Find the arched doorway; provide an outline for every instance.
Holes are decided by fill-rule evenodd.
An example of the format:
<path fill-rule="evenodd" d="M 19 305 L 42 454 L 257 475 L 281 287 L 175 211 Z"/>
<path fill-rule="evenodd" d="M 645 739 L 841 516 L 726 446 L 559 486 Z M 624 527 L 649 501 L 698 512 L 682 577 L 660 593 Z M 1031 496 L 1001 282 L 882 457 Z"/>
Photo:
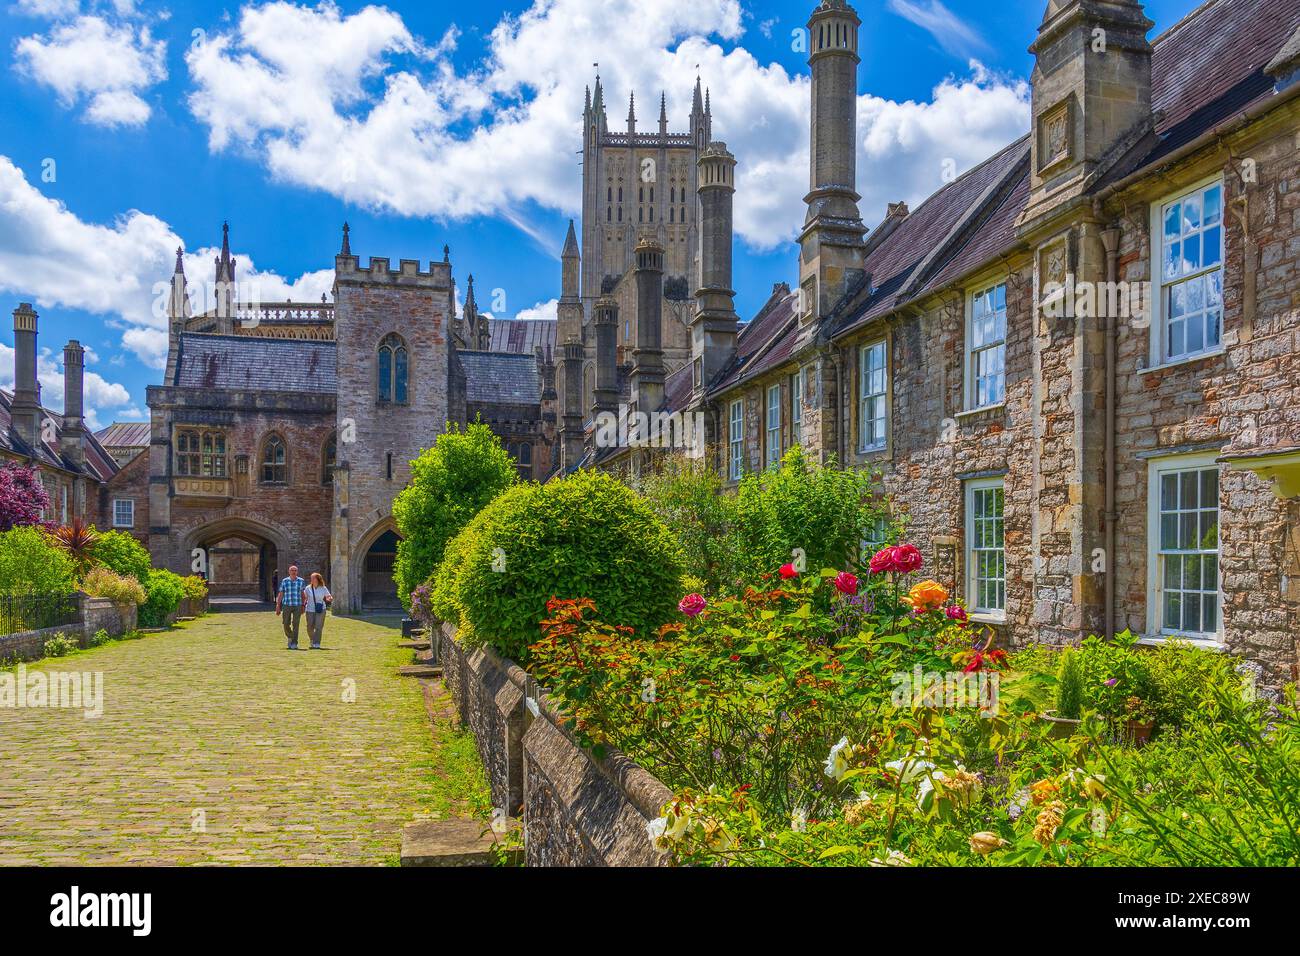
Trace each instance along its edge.
<path fill-rule="evenodd" d="M 393 573 L 399 536 L 390 528 L 375 538 L 363 557 L 361 580 L 362 608 L 367 609 L 396 609 L 402 607 L 397 595 Z"/>
<path fill-rule="evenodd" d="M 281 536 L 274 530 L 242 519 L 225 519 L 196 530 L 188 536 L 187 548 L 201 550 L 210 594 L 214 602 L 249 603 L 273 601 L 277 580 L 286 572 L 279 564 Z"/>

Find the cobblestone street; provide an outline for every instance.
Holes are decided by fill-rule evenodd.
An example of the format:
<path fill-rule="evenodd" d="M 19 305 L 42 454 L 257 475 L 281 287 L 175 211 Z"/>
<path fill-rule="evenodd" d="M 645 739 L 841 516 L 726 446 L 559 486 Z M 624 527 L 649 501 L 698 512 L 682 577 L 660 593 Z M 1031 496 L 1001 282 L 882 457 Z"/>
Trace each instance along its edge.
<path fill-rule="evenodd" d="M 103 716 L 88 720 L 81 709 L 0 708 L 0 864 L 395 864 L 403 824 L 464 811 L 483 783 L 471 740 L 440 722 L 432 732 L 418 681 L 395 676 L 398 665 L 411 662 L 410 652 L 398 649 L 395 622 L 329 616 L 322 651 L 286 651 L 277 617 L 261 611 L 212 614 L 178 628 L 27 666 L 29 670 L 103 672 Z"/>

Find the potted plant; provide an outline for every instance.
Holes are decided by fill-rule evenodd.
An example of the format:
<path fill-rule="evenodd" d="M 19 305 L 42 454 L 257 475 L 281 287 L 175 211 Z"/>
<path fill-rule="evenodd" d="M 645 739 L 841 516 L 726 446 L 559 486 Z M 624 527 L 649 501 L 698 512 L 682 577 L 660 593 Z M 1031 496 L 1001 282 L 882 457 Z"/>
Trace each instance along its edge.
<path fill-rule="evenodd" d="M 1151 705 L 1138 696 L 1131 696 L 1125 700 L 1124 708 L 1125 728 L 1127 737 L 1136 745 L 1140 746 L 1148 743 L 1155 723 L 1155 712 Z"/>
<path fill-rule="evenodd" d="M 1057 705 L 1055 710 L 1045 712 L 1041 717 L 1052 725 L 1051 732 L 1052 737 L 1067 737 L 1073 735 L 1080 727 L 1084 702 L 1083 675 L 1079 659 L 1079 652 L 1072 648 L 1066 648 L 1062 653 L 1057 675 Z"/>

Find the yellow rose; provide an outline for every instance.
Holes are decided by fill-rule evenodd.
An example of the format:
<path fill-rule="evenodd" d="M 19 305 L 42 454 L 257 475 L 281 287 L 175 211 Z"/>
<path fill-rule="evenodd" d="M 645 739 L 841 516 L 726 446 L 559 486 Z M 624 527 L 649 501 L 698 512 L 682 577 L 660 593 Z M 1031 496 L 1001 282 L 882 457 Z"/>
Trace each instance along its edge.
<path fill-rule="evenodd" d="M 908 603 L 916 610 L 921 612 L 938 609 L 947 603 L 949 596 L 948 591 L 939 583 L 932 580 L 927 580 L 917 584 L 910 589 L 907 599 Z"/>

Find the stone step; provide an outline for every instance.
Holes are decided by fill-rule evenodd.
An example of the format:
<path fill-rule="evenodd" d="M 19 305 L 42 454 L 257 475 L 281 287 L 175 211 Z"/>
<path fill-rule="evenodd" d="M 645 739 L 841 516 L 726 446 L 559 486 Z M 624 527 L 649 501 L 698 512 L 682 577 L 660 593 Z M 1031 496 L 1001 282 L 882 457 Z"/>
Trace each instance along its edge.
<path fill-rule="evenodd" d="M 450 818 L 409 824 L 402 831 L 400 861 L 401 866 L 422 866 L 426 867 L 491 866 L 497 861 L 493 849 L 499 838 L 483 823 L 476 820 Z M 517 862 L 521 852 L 518 848 L 506 852 L 508 862 Z"/>
<path fill-rule="evenodd" d="M 421 678 L 430 678 L 439 677 L 443 674 L 441 666 L 431 665 L 427 663 L 418 663 L 416 664 L 400 666 L 397 671 L 399 676 L 403 676 Z"/>
<path fill-rule="evenodd" d="M 431 643 L 428 641 L 404 641 L 397 644 L 397 648 L 410 649 L 420 651 L 427 651 L 431 649 Z"/>

